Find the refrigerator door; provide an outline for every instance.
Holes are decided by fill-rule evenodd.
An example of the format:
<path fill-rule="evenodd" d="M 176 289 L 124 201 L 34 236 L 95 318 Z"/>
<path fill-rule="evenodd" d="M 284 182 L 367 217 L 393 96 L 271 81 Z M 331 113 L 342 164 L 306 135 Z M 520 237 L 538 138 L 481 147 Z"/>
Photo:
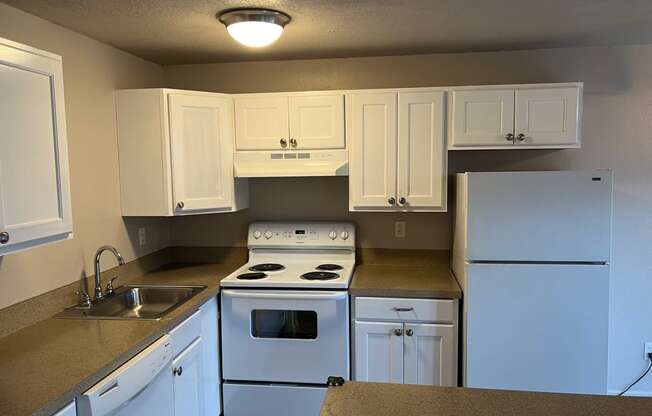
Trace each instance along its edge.
<path fill-rule="evenodd" d="M 612 173 L 608 171 L 558 171 L 554 172 L 516 172 L 468 173 L 468 207 L 467 218 L 468 232 L 467 261 L 484 261 L 577 262 L 608 262 L 610 258 L 612 200 Z"/>
<path fill-rule="evenodd" d="M 466 387 L 572 393 L 605 394 L 607 381 L 609 278 L 609 265 L 499 264 L 469 264 L 465 317 L 465 383 Z"/>

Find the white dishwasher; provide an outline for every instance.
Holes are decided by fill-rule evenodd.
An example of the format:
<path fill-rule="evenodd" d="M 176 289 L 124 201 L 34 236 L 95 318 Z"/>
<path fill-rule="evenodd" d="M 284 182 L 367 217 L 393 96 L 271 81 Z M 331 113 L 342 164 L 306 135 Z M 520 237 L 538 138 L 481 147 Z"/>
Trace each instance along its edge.
<path fill-rule="evenodd" d="M 135 415 L 150 416 L 174 416 L 174 402 L 173 375 L 170 369 L 170 364 L 173 357 L 173 351 L 169 335 L 164 335 L 155 342 L 84 393 L 78 398 L 77 405 L 78 416 L 102 416 L 106 415 L 119 416 Z"/>

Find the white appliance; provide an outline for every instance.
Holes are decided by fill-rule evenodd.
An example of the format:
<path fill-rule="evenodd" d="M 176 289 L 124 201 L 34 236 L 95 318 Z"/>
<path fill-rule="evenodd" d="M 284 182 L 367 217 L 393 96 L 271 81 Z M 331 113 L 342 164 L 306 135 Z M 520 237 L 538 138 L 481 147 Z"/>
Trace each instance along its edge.
<path fill-rule="evenodd" d="M 609 293 L 609 274 L 612 204 L 612 173 L 608 171 L 566 172 L 510 172 L 458 174 L 453 255 L 453 268 L 464 292 L 463 322 L 464 342 L 464 383 L 465 387 L 576 393 L 606 394 Z"/>
<path fill-rule="evenodd" d="M 224 416 L 250 416 L 276 414 L 288 416 L 302 416 L 319 415 L 328 377 L 350 378 L 349 300 L 347 291 L 355 264 L 355 230 L 351 223 L 280 223 L 258 222 L 250 225 L 248 238 L 249 262 L 221 281 L 222 291 L 222 352 Z"/>
<path fill-rule="evenodd" d="M 293 177 L 316 176 L 348 176 L 348 150 L 294 150 L 292 151 L 250 151 L 234 153 L 234 168 L 235 176 L 240 178 L 257 177 Z"/>
<path fill-rule="evenodd" d="M 168 416 L 174 416 L 174 400 L 173 375 L 170 367 L 173 356 L 173 351 L 169 336 L 165 335 L 81 395 L 77 400 L 77 411 L 79 416 L 102 416 L 106 415 L 117 416 L 147 415 Z"/>

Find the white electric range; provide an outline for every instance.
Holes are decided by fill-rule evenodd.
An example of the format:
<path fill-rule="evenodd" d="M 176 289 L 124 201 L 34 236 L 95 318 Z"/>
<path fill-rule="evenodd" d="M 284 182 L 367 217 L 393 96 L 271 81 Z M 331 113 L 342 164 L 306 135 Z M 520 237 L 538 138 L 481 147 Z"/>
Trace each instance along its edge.
<path fill-rule="evenodd" d="M 277 414 L 288 416 L 319 415 L 328 377 L 350 378 L 349 300 L 348 289 L 355 266 L 355 230 L 353 224 L 332 222 L 294 223 L 255 222 L 250 225 L 248 234 L 249 262 L 221 281 L 222 315 L 222 349 L 224 405 L 224 416 L 251 416 Z"/>

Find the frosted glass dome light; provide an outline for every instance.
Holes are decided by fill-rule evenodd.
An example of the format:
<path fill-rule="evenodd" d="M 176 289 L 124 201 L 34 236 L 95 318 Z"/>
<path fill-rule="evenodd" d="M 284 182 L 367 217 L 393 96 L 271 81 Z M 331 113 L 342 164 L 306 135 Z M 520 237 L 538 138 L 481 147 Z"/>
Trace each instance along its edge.
<path fill-rule="evenodd" d="M 273 43 L 281 36 L 284 27 L 292 19 L 286 14 L 278 11 L 266 9 L 257 9 L 246 8 L 242 9 L 232 9 L 221 12 L 217 17 L 226 27 L 229 34 L 238 42 L 248 47 L 257 48 L 267 46 Z"/>

